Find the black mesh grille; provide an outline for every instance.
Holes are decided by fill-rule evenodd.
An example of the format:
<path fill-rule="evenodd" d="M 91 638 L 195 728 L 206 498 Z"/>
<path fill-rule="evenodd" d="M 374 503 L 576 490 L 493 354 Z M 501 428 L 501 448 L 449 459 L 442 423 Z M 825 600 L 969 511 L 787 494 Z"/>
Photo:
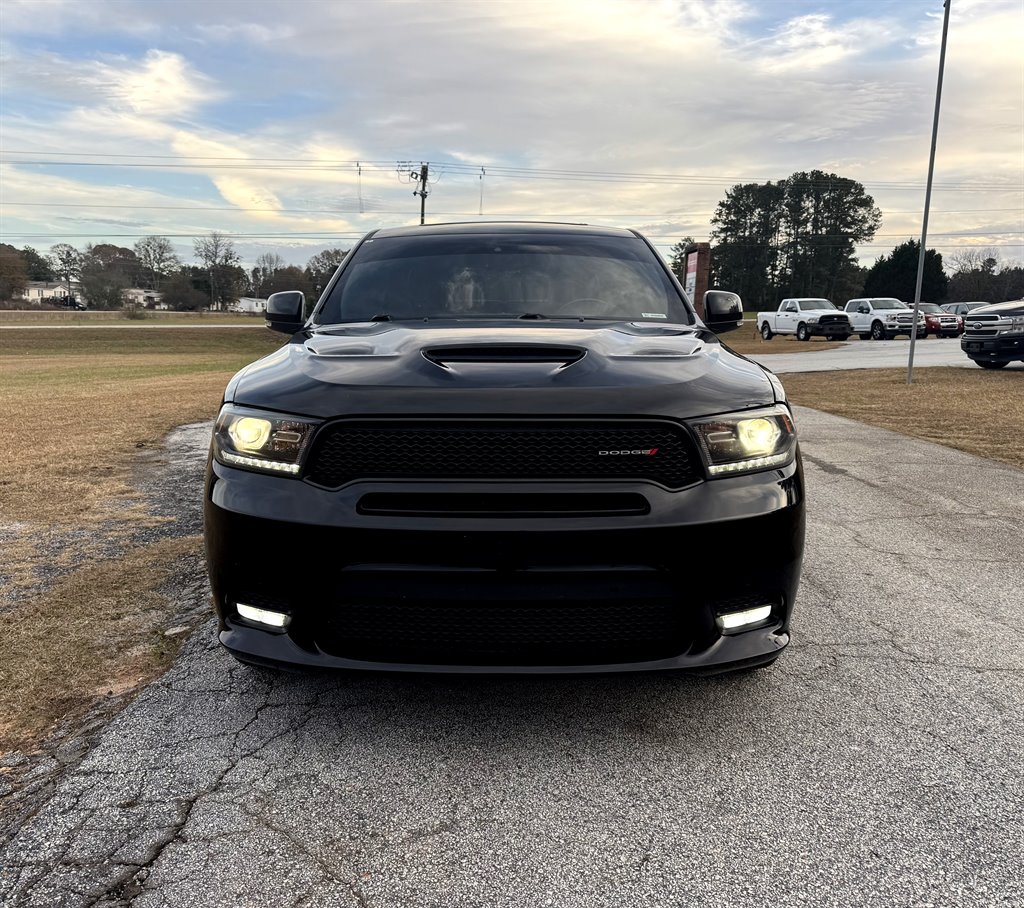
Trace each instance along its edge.
<path fill-rule="evenodd" d="M 547 602 L 478 605 L 474 603 L 435 604 L 419 603 L 347 603 L 328 619 L 317 632 L 316 644 L 324 651 L 340 657 L 370 661 L 430 664 L 492 665 L 586 665 L 649 661 L 678 655 L 689 646 L 676 606 L 665 599 L 643 601 L 571 603 Z"/>
<path fill-rule="evenodd" d="M 700 479 L 699 459 L 685 430 L 667 423 L 570 424 L 449 422 L 347 423 L 329 424 L 317 434 L 305 475 L 312 481 L 328 487 L 338 487 L 354 480 L 377 478 L 430 479 L 583 480 L 632 479 L 653 481 L 669 488 L 681 488 Z"/>

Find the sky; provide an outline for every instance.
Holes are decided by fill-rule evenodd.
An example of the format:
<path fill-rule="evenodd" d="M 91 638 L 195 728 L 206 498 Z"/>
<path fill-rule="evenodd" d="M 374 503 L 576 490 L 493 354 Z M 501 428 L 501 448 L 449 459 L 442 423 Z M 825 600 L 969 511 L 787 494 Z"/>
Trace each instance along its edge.
<path fill-rule="evenodd" d="M 708 240 L 714 209 L 729 186 L 817 168 L 861 181 L 883 211 L 883 222 L 873 241 L 857 249 L 864 265 L 920 232 L 942 28 L 942 0 L 365 0 L 4 0 L 0 7 L 0 241 L 45 250 L 56 242 L 133 244 L 147 233 L 169 236 L 184 261 L 193 261 L 192 239 L 215 230 L 230 235 L 245 264 L 270 251 L 299 266 L 324 247 L 348 248 L 371 228 L 419 223 L 419 204 L 408 174 L 429 163 L 428 222 L 520 218 L 635 227 L 666 253 L 682 235 Z M 966 246 L 995 248 L 1001 261 L 1024 261 L 1024 0 L 952 0 L 928 244 L 947 257 Z"/>

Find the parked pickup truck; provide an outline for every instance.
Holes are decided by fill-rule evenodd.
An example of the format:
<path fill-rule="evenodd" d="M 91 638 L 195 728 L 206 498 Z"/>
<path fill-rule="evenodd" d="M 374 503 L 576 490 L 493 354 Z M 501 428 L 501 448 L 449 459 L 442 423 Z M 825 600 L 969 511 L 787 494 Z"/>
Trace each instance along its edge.
<path fill-rule="evenodd" d="M 799 341 L 808 341 L 812 335 L 824 336 L 828 339 L 845 339 L 853 332 L 849 318 L 828 300 L 819 298 L 791 298 L 783 300 L 776 312 L 766 311 L 757 313 L 757 326 L 764 340 L 769 340 L 776 334 L 795 334 Z"/>
<path fill-rule="evenodd" d="M 901 334 L 911 337 L 914 321 L 912 308 L 905 303 L 895 298 L 859 298 L 847 301 L 846 310 L 854 329 L 862 340 L 890 340 Z M 917 333 L 918 337 L 924 337 L 926 330 L 925 314 L 919 311 Z"/>
<path fill-rule="evenodd" d="M 1024 361 L 1024 299 L 976 308 L 964 317 L 965 331 L 961 338 L 961 348 L 969 358 L 983 368 L 996 369 L 1004 367 L 1011 361 Z"/>

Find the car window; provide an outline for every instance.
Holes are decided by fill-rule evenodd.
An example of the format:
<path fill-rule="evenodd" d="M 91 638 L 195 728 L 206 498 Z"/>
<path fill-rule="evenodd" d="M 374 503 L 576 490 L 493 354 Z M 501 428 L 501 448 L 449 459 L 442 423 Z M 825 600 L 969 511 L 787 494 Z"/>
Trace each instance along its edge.
<path fill-rule="evenodd" d="M 579 236 L 539 233 L 377 237 L 364 242 L 354 253 L 315 319 L 320 324 L 360 321 L 386 316 L 395 319 L 447 318 L 517 318 L 525 314 L 553 318 L 604 318 L 618 320 L 654 320 L 693 324 L 690 314 L 657 257 L 641 239 L 630 237 Z"/>
<path fill-rule="evenodd" d="M 799 307 L 805 311 L 825 309 L 837 309 L 828 299 L 814 299 L 812 300 L 804 300 L 799 303 Z"/>
<path fill-rule="evenodd" d="M 875 310 L 902 310 L 908 308 L 904 303 L 894 298 L 879 298 L 871 301 L 872 308 Z"/>
<path fill-rule="evenodd" d="M 797 312 L 797 306 L 795 302 L 788 302 L 783 306 L 783 311 L 788 312 Z"/>
<path fill-rule="evenodd" d="M 853 312 L 857 310 L 858 305 L 858 301 L 852 300 L 847 303 L 845 309 L 849 312 Z"/>
<path fill-rule="evenodd" d="M 936 304 L 921 303 L 919 307 L 920 311 L 930 314 L 936 314 L 941 313 L 944 311 Z"/>

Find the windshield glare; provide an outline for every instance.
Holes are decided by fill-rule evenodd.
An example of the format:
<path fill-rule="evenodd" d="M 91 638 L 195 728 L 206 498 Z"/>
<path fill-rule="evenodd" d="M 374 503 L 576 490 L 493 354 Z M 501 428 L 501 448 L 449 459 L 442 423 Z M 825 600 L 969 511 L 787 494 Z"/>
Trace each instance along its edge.
<path fill-rule="evenodd" d="M 811 299 L 809 300 L 803 300 L 798 303 L 800 309 L 805 311 L 825 309 L 836 309 L 833 303 L 826 299 Z"/>
<path fill-rule="evenodd" d="M 921 303 L 919 306 L 920 311 L 929 314 L 943 313 L 943 310 L 936 304 Z"/>
<path fill-rule="evenodd" d="M 877 299 L 872 301 L 872 305 L 875 310 L 905 309 L 909 308 L 902 302 L 895 299 Z"/>
<path fill-rule="evenodd" d="M 357 248 L 314 320 L 320 324 L 390 320 L 507 318 L 645 320 L 690 324 L 694 321 L 660 262 L 641 238 L 539 233 L 374 237 Z"/>

